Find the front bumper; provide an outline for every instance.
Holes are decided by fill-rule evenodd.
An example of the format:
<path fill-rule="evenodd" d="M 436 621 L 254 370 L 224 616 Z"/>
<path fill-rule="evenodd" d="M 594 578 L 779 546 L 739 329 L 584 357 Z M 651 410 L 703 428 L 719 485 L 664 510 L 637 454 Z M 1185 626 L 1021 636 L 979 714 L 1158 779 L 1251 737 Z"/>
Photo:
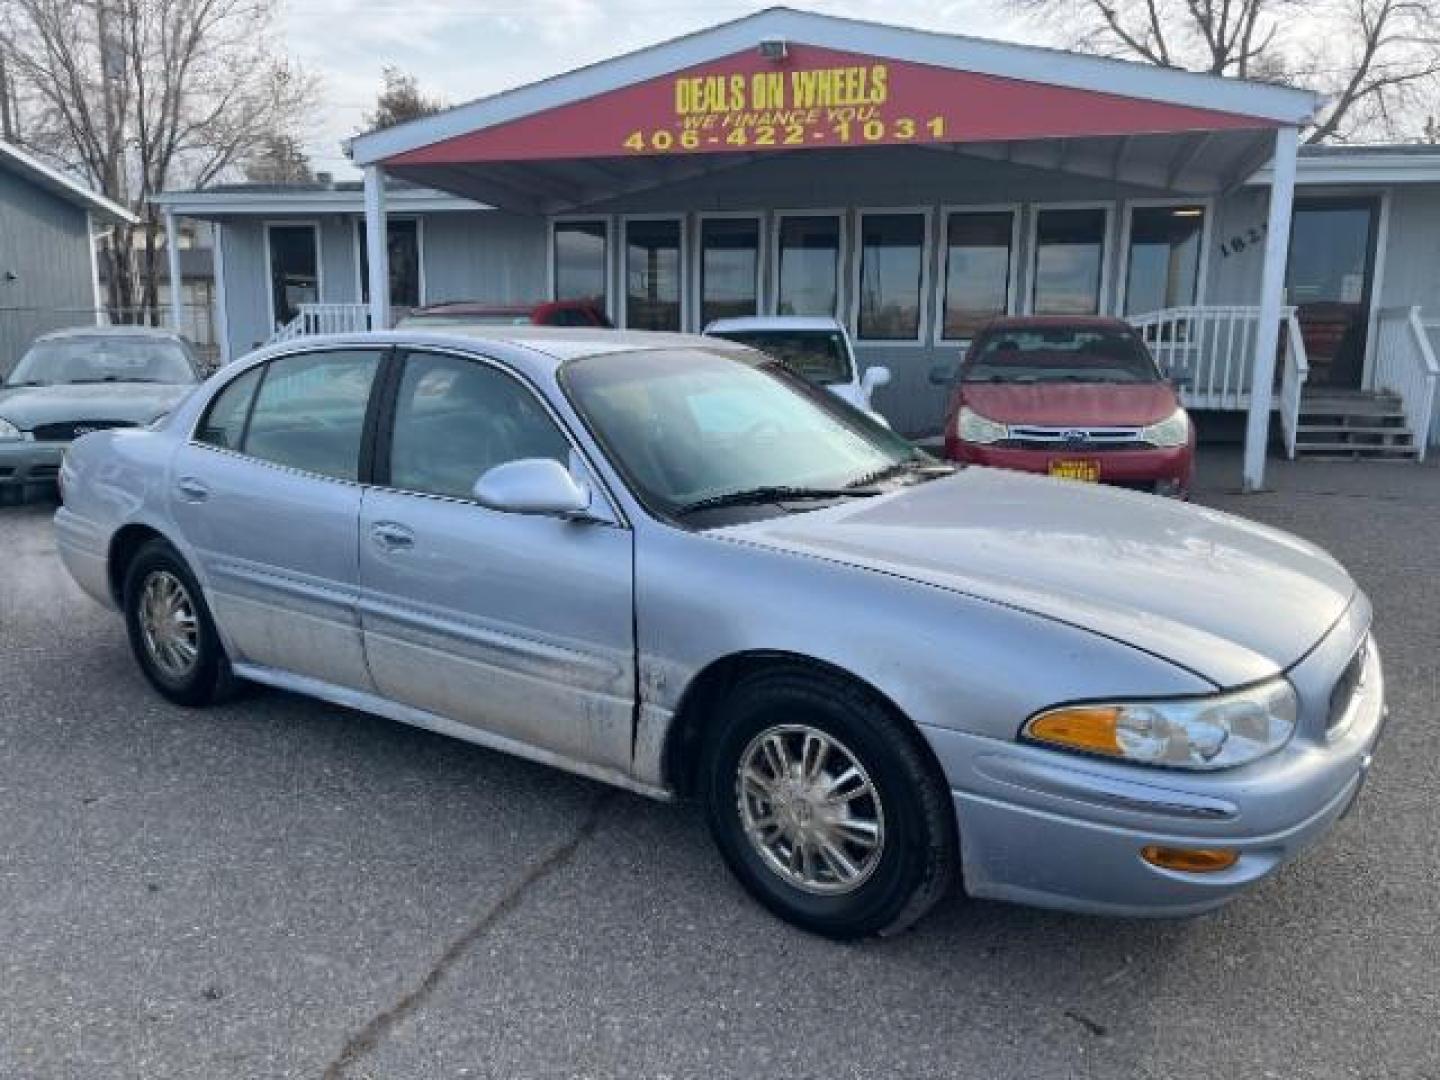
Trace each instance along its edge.
<path fill-rule="evenodd" d="M 969 894 L 1093 914 L 1132 916 L 1186 916 L 1213 909 L 1263 879 L 1319 841 L 1350 808 L 1369 769 L 1385 720 L 1383 676 L 1377 651 L 1371 647 L 1364 683 L 1353 698 L 1349 722 L 1334 738 L 1300 729 L 1285 748 L 1247 766 L 1213 773 L 1194 773 L 1129 766 L 1018 743 L 1011 744 L 947 729 L 924 729 L 950 781 L 959 828 L 966 888 Z M 1234 849 L 1240 857 L 1229 869 L 1210 873 L 1181 873 L 1144 862 L 1140 853 L 1146 845 Z"/>
<path fill-rule="evenodd" d="M 28 441 L 0 442 L 0 488 L 47 484 L 53 484 L 57 479 L 59 468 L 68 444 L 61 442 L 36 442 Z"/>
<path fill-rule="evenodd" d="M 980 445 L 960 441 L 951 435 L 946 444 L 946 456 L 957 462 L 1045 474 L 1054 462 L 1081 459 L 1098 463 L 1100 482 L 1147 489 L 1166 494 L 1185 495 L 1190 490 L 1193 468 L 1193 447 L 1138 449 L 1079 449 L 1069 452 L 1062 447 L 1040 450 Z"/>

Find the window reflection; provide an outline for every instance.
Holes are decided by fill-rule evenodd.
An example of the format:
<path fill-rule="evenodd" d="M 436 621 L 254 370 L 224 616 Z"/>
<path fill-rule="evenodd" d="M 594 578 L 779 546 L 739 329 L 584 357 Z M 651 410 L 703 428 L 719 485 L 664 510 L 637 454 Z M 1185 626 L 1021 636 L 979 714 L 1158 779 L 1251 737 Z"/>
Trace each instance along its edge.
<path fill-rule="evenodd" d="M 946 218 L 945 292 L 942 319 L 942 336 L 946 339 L 970 339 L 989 319 L 1008 313 L 1014 213 L 1007 211 L 992 212 L 952 212 Z"/>
<path fill-rule="evenodd" d="M 1200 249 L 1205 220 L 1203 206 L 1138 207 L 1132 210 L 1124 310 L 1127 315 L 1138 315 L 1170 307 L 1193 305 L 1197 302 L 1200 267 Z"/>
<path fill-rule="evenodd" d="M 919 337 L 921 285 L 926 220 L 922 214 L 866 214 L 861 222 L 860 304 L 857 329 L 859 338 L 870 340 L 913 340 Z"/>
<path fill-rule="evenodd" d="M 553 237 L 554 292 L 555 299 L 593 301 L 602 311 L 607 307 L 608 295 L 606 267 L 607 261 L 608 231 L 605 220 L 556 222 Z"/>
<path fill-rule="evenodd" d="M 777 313 L 783 315 L 836 316 L 838 304 L 838 275 L 840 244 L 840 219 L 832 215 L 786 217 L 780 220 L 778 242 Z"/>
<path fill-rule="evenodd" d="M 701 223 L 701 326 L 724 317 L 752 316 L 758 313 L 757 293 L 759 245 L 759 224 L 757 219 L 707 219 Z"/>
<path fill-rule="evenodd" d="M 1101 208 L 1040 210 L 1037 218 L 1032 309 L 1037 314 L 1098 314 L 1100 309 L 1107 212 Z"/>
<path fill-rule="evenodd" d="M 676 220 L 634 220 L 626 224 L 626 325 L 632 329 L 674 331 L 681 330 L 681 223 Z"/>

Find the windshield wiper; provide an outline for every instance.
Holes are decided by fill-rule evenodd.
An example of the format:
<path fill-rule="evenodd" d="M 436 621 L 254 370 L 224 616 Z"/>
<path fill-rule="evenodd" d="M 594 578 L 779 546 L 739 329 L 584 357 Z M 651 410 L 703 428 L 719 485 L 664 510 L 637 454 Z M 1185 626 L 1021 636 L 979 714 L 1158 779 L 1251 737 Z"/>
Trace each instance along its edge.
<path fill-rule="evenodd" d="M 879 491 L 858 487 L 831 488 L 771 485 L 716 494 L 680 506 L 673 513 L 678 516 L 687 515 L 696 511 L 772 502 L 870 497 L 880 494 Z"/>
<path fill-rule="evenodd" d="M 40 380 L 23 380 L 8 382 L 0 385 L 0 389 L 23 387 L 37 387 L 50 385 Z"/>

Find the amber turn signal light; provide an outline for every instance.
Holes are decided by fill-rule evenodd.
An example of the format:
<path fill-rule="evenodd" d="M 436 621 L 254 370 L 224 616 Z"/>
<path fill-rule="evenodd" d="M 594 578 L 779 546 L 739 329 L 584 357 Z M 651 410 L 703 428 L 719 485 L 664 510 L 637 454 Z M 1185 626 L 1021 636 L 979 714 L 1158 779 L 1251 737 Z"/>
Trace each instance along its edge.
<path fill-rule="evenodd" d="M 1211 873 L 1228 869 L 1239 860 L 1239 852 L 1229 849 L 1196 849 L 1154 845 L 1143 847 L 1141 854 L 1143 859 L 1151 864 L 1165 869 L 1190 873 Z"/>
<path fill-rule="evenodd" d="M 1117 739 L 1116 728 L 1120 709 L 1112 706 L 1078 706 L 1052 710 L 1033 719 L 1026 728 L 1025 734 L 1032 739 L 1073 749 L 1121 757 L 1122 751 Z"/>

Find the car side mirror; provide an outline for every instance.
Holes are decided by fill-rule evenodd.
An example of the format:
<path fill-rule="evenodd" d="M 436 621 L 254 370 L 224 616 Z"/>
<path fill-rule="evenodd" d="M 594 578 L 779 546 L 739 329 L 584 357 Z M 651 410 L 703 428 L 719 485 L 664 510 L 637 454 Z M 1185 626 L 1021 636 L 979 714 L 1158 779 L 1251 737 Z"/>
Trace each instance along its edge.
<path fill-rule="evenodd" d="M 563 465 L 551 458 L 528 458 L 508 462 L 491 468 L 481 476 L 474 486 L 473 493 L 477 503 L 489 509 L 514 513 L 580 518 L 587 518 L 592 496 L 587 486 L 579 483 Z"/>
<path fill-rule="evenodd" d="M 936 386 L 949 386 L 953 384 L 958 374 L 958 365 L 942 363 L 932 366 L 929 373 L 929 382 Z"/>
<path fill-rule="evenodd" d="M 876 365 L 866 368 L 861 377 L 861 388 L 867 396 L 876 389 L 890 384 L 892 380 L 892 372 L 888 367 L 881 365 Z"/>

